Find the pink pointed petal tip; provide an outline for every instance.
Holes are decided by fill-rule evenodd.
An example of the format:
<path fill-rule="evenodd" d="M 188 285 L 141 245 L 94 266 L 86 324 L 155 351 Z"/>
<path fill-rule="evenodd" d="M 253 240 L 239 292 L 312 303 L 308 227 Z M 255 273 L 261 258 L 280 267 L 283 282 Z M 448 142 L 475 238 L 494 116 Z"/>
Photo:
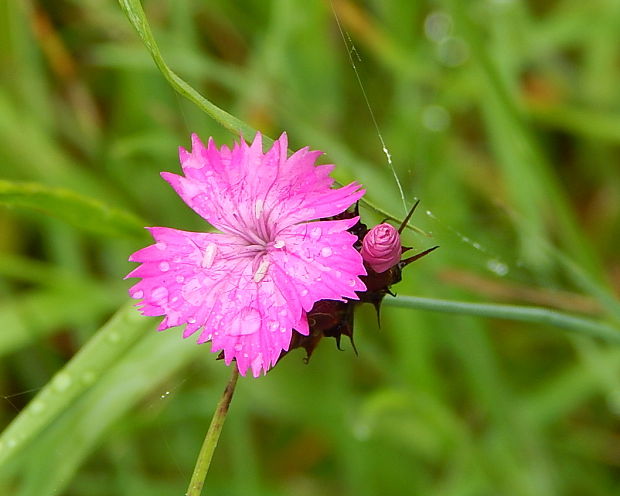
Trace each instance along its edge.
<path fill-rule="evenodd" d="M 355 293 L 366 289 L 359 277 L 366 274 L 362 257 L 354 247 L 357 237 L 346 231 L 358 220 L 317 221 L 343 212 L 365 193 L 358 183 L 332 190 L 331 165 L 317 166 L 315 162 L 320 153 L 304 148 L 288 157 L 288 137 L 284 132 L 267 152 L 262 151 L 262 135 L 258 132 L 249 146 L 244 142 L 233 147 L 217 147 L 211 138 L 204 146 L 196 134 L 192 135 L 190 151 L 181 147 L 179 154 L 183 175 L 164 172 L 162 176 L 188 205 L 221 232 L 189 232 L 160 227 L 149 229 L 156 242 L 132 254 L 130 261 L 141 263 L 127 277 L 141 278 L 129 291 L 144 315 L 163 316 L 159 330 L 185 325 L 183 337 L 194 336 L 198 343 L 211 342 L 213 353 L 223 352 L 227 365 L 235 361 L 241 375 L 250 370 L 255 377 L 265 373 L 277 362 L 283 350 L 288 350 L 293 332 L 310 333 L 306 314 L 317 301 L 327 299 L 341 300 L 358 298 Z"/>

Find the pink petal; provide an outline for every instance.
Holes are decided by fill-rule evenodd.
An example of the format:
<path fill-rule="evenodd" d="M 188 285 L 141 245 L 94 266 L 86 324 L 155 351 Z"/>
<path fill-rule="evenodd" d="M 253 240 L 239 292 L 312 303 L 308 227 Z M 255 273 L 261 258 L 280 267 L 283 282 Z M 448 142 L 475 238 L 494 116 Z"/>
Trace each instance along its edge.
<path fill-rule="evenodd" d="M 346 230 L 358 221 L 358 218 L 344 220 L 311 222 L 292 226 L 281 232 L 277 238 L 283 240 L 285 248 L 281 251 L 273 251 L 270 256 L 279 270 L 272 272 L 279 286 L 287 288 L 287 297 L 291 298 L 298 294 L 304 310 L 309 311 L 316 301 L 327 299 L 340 300 L 344 298 L 357 299 L 356 291 L 363 291 L 367 288 L 358 276 L 366 274 L 361 256 L 353 246 L 358 238 Z"/>
<path fill-rule="evenodd" d="M 165 315 L 160 330 L 186 323 L 185 338 L 202 328 L 197 342 L 212 341 L 212 352 L 224 351 L 226 364 L 235 359 L 242 375 L 250 366 L 255 376 L 274 365 L 283 350 L 288 349 L 293 327 L 303 319 L 300 301 L 286 299 L 285 295 L 275 284 L 268 270 L 258 283 L 256 279 L 252 254 L 240 254 L 236 238 L 224 234 L 210 233 L 194 233 L 165 228 L 152 228 L 151 232 L 157 242 L 133 254 L 131 260 L 143 263 L 127 276 L 144 278 L 130 289 L 131 297 L 141 300 L 141 313 L 152 316 Z"/>
<path fill-rule="evenodd" d="M 230 233 L 242 233 L 244 229 L 253 227 L 259 217 L 267 217 L 273 232 L 299 222 L 332 216 L 342 212 L 363 196 L 364 192 L 356 182 L 339 189 L 329 189 L 334 180 L 328 176 L 334 165 L 315 166 L 315 161 L 322 152 L 311 152 L 305 147 L 287 158 L 287 137 L 284 133 L 267 153 L 262 153 L 262 136 L 258 132 L 251 146 L 242 141 L 230 151 L 225 146 L 218 150 L 211 140 L 206 148 L 196 136 L 192 136 L 192 153 L 181 149 L 180 158 L 185 176 L 163 172 L 162 176 L 191 208 L 217 228 Z"/>

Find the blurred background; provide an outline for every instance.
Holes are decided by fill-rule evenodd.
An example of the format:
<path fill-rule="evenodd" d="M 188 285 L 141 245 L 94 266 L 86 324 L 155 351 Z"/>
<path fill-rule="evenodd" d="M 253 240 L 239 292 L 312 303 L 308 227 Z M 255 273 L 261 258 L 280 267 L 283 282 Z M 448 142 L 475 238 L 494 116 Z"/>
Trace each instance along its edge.
<path fill-rule="evenodd" d="M 543 306 L 601 319 L 620 319 L 616 296 L 620 287 L 620 3 L 614 0 L 494 0 L 448 1 L 370 0 L 147 1 L 143 4 L 164 58 L 175 71 L 217 105 L 274 138 L 286 130 L 293 150 L 306 145 L 325 151 L 340 183 L 358 180 L 367 186 L 367 200 L 402 219 L 406 212 L 380 139 L 384 142 L 402 184 L 407 207 L 418 197 L 422 204 L 411 221 L 429 236 L 407 231 L 404 241 L 420 250 L 439 243 L 440 250 L 408 267 L 395 291 L 404 295 Z M 305 366 L 301 349 L 294 351 L 264 378 L 241 380 L 208 477 L 206 495 L 611 495 L 620 488 L 620 349 L 544 326 L 401 309 L 385 305 L 379 330 L 372 307 L 359 309 L 356 318 L 357 357 L 348 342 L 340 352 L 332 339 L 323 341 Z M 0 427 L 7 426 L 127 299 L 128 255 L 149 242 L 138 230 L 107 229 L 78 207 L 55 216 L 54 203 L 18 205 L 6 191 L 6 181 L 34 183 L 73 192 L 128 215 L 129 223 L 204 230 L 204 224 L 159 176 L 159 171 L 178 171 L 177 146 L 188 146 L 191 131 L 229 145 L 236 138 L 172 89 L 159 72 L 117 3 L 111 0 L 13 1 L 0 2 L 0 227 Z M 0 495 L 183 495 L 216 403 L 230 372 L 208 347 L 181 340 L 178 328 L 160 334 L 152 330 L 159 319 L 127 317 L 126 328 L 145 327 L 145 334 L 102 373 L 79 377 L 88 387 L 15 457 L 0 467 Z M 59 392 L 70 387 L 72 378 L 57 375 L 53 384 Z M 364 206 L 362 216 L 371 225 L 383 217 Z"/>

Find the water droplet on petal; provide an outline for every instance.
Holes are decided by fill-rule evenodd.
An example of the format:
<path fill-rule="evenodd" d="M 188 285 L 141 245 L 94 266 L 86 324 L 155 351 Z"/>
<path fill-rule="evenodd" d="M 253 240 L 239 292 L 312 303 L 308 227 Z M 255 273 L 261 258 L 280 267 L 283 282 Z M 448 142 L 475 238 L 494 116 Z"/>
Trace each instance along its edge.
<path fill-rule="evenodd" d="M 274 243 L 274 247 L 278 249 L 280 249 L 284 247 L 285 245 L 285 241 L 281 240 L 276 240 Z"/>
<path fill-rule="evenodd" d="M 217 245 L 213 243 L 209 243 L 205 249 L 201 263 L 201 267 L 206 268 L 211 268 L 215 259 L 217 252 Z"/>
<path fill-rule="evenodd" d="M 306 289 L 302 289 L 300 293 L 302 295 L 300 296 L 304 296 L 308 295 L 308 290 Z"/>
<path fill-rule="evenodd" d="M 349 286 L 354 287 L 356 286 L 356 281 L 353 279 L 352 279 L 348 281 Z"/>
<path fill-rule="evenodd" d="M 238 343 L 234 345 L 234 350 L 237 351 L 241 351 L 243 347 L 241 343 Z"/>
<path fill-rule="evenodd" d="M 157 288 L 153 290 L 151 294 L 151 298 L 157 302 L 160 303 L 168 296 L 168 290 L 164 287 L 162 286 Z"/>
<path fill-rule="evenodd" d="M 132 296 L 133 298 L 138 299 L 143 298 L 144 294 L 142 290 L 137 290 L 139 291 L 134 292 Z"/>
<path fill-rule="evenodd" d="M 229 335 L 237 336 L 253 334 L 259 330 L 261 325 L 261 315 L 259 311 L 250 307 L 245 307 L 236 315 L 234 317 L 228 330 Z"/>
<path fill-rule="evenodd" d="M 159 269 L 163 272 L 165 272 L 169 270 L 170 268 L 170 266 L 168 262 L 162 261 L 159 265 Z"/>
<path fill-rule="evenodd" d="M 192 324 L 196 322 L 196 319 L 192 317 L 191 317 L 189 318 L 188 319 L 188 323 Z"/>
<path fill-rule="evenodd" d="M 184 276 L 180 275 L 177 275 L 175 278 L 176 282 L 178 283 L 182 283 L 184 280 L 185 279 Z"/>
<path fill-rule="evenodd" d="M 320 227 L 315 227 L 311 229 L 310 233 L 310 237 L 315 240 L 320 238 L 322 231 Z"/>
<path fill-rule="evenodd" d="M 278 322 L 277 322 L 274 321 L 269 324 L 269 330 L 273 332 L 277 330 L 279 326 Z"/>
<path fill-rule="evenodd" d="M 254 282 L 259 282 L 263 280 L 267 273 L 270 266 L 270 261 L 268 257 L 264 256 L 254 274 L 253 278 Z"/>
<path fill-rule="evenodd" d="M 328 257 L 332 255 L 332 249 L 329 247 L 323 247 L 321 250 L 321 256 L 326 257 Z"/>
<path fill-rule="evenodd" d="M 157 242 L 155 245 L 157 249 L 161 250 L 162 251 L 166 249 L 167 247 L 166 243 L 162 242 Z"/>

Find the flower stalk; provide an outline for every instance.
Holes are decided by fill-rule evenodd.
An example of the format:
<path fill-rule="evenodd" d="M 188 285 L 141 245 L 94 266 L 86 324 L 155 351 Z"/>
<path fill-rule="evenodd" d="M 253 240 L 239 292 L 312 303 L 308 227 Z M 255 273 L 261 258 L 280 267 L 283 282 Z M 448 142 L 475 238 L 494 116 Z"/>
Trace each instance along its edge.
<path fill-rule="evenodd" d="M 232 375 L 218 403 L 207 433 L 198 456 L 186 495 L 187 496 L 200 496 L 203 488 L 205 479 L 208 472 L 214 451 L 217 445 L 218 441 L 233 395 L 239 374 L 237 367 L 231 367 Z"/>

